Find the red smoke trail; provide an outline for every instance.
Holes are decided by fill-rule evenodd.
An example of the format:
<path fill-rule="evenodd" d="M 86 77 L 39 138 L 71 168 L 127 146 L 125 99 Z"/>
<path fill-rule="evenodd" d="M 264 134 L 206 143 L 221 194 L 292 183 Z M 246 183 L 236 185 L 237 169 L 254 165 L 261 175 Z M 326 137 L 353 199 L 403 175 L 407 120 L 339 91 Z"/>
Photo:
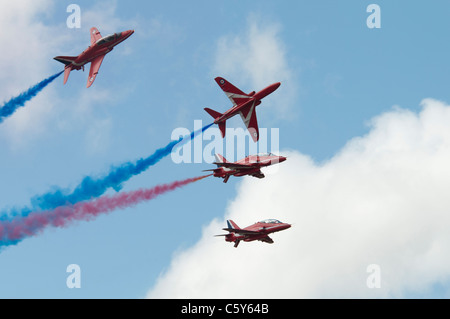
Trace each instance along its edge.
<path fill-rule="evenodd" d="M 111 212 L 116 209 L 121 209 L 136 205 L 141 202 L 151 200 L 160 195 L 208 177 L 209 175 L 198 177 L 156 186 L 152 188 L 120 193 L 110 196 L 103 196 L 91 201 L 81 202 L 68 206 L 60 206 L 53 210 L 34 212 L 25 217 L 21 217 L 8 221 L 4 221 L 0 223 L 0 247 L 15 244 L 25 238 L 35 235 L 48 226 L 61 227 L 67 226 L 70 222 L 78 220 L 93 220 L 97 215 Z"/>

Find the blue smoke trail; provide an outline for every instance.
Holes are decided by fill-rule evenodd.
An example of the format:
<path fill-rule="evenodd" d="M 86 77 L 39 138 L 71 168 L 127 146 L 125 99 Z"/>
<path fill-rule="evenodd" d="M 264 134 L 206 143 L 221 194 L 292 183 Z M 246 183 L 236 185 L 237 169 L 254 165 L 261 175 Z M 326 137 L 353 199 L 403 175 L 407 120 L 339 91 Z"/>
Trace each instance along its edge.
<path fill-rule="evenodd" d="M 49 84 L 65 71 L 62 71 L 58 73 L 47 78 L 35 85 L 30 88 L 16 97 L 13 97 L 0 108 L 0 124 L 7 117 L 11 115 L 19 108 L 25 105 L 26 102 L 30 100 L 46 87 Z"/>
<path fill-rule="evenodd" d="M 138 175 L 157 163 L 162 159 L 170 154 L 175 147 L 179 147 L 193 139 L 198 135 L 213 125 L 212 123 L 198 130 L 193 132 L 188 136 L 182 137 L 157 150 L 149 157 L 140 159 L 135 162 L 127 162 L 117 167 L 113 167 L 107 175 L 99 178 L 95 178 L 87 175 L 78 186 L 69 194 L 60 189 L 35 197 L 31 200 L 33 208 L 25 208 L 18 210 L 13 210 L 9 212 L 2 212 L 0 215 L 0 221 L 5 220 L 9 220 L 18 216 L 25 217 L 33 211 L 40 210 L 50 210 L 63 205 L 72 204 L 79 202 L 96 198 L 104 194 L 110 187 L 117 191 L 121 189 L 121 184 L 128 180 L 132 177 Z"/>

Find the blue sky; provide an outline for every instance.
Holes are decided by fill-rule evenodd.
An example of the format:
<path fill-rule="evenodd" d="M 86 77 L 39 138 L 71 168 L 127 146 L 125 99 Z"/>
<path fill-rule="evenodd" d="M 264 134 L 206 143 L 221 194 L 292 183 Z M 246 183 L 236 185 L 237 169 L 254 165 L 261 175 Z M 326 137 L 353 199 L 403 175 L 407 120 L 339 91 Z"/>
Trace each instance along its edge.
<path fill-rule="evenodd" d="M 87 72 L 72 72 L 66 86 L 60 78 L 0 126 L 0 209 L 27 206 L 33 196 L 47 192 L 54 186 L 71 189 L 86 175 L 103 175 L 113 165 L 147 156 L 168 143 L 173 130 L 180 127 L 192 130 L 196 119 L 208 124 L 211 120 L 204 107 L 222 111 L 232 106 L 213 79 L 221 75 L 244 91 L 258 90 L 271 83 L 281 81 L 282 86 L 257 108 L 260 128 L 279 128 L 281 151 L 307 157 L 319 168 L 346 151 L 348 143 L 358 137 L 362 139 L 378 128 L 373 119 L 400 109 L 420 114 L 422 101 L 427 98 L 449 103 L 448 16 L 450 4 L 444 1 L 425 2 L 389 1 L 229 1 L 223 2 L 201 1 L 76 1 L 81 9 L 81 29 L 69 29 L 66 25 L 68 1 L 39 0 L 0 5 L 1 14 L 12 18 L 2 20 L 0 40 L 16 49 L 3 56 L 0 94 L 5 101 L 46 77 L 61 70 L 63 66 L 51 58 L 58 55 L 77 55 L 89 45 L 89 29 L 95 25 L 103 35 L 135 28 L 135 33 L 106 56 L 94 85 L 86 90 Z M 146 203 L 61 229 L 50 228 L 0 252 L 0 298 L 142 298 L 170 276 L 178 256 L 186 256 L 201 243 L 205 230 L 231 216 L 246 187 L 257 187 L 259 181 L 233 178 L 226 184 L 217 179 L 209 178 Z M 125 183 L 122 190 L 127 191 L 200 175 L 202 170 L 212 168 L 208 163 L 176 164 L 168 157 L 147 171 Z M 358 289 L 343 296 L 413 296 L 423 297 L 448 295 L 448 273 L 441 273 L 417 286 L 406 281 L 378 294 L 362 293 Z M 278 208 L 248 214 L 244 208 L 235 220 L 242 227 L 259 219 L 285 217 L 281 203 Z M 77 263 L 81 268 L 82 288 L 68 290 L 66 266 Z M 381 29 L 368 29 L 366 8 L 372 2 L 381 7 Z M 311 290 L 311 296 L 341 296 L 338 284 L 329 288 L 324 283 L 319 290 Z M 216 250 L 228 255 L 235 253 L 230 245 L 209 237 Z M 260 183 L 267 190 L 275 186 L 276 172 Z M 233 297 L 232 292 L 218 284 L 219 297 Z M 228 122 L 229 127 L 242 127 L 241 119 L 235 118 Z M 208 270 L 220 260 L 202 265 Z M 265 243 L 250 243 L 250 247 L 264 247 Z M 237 260 L 221 260 L 232 264 Z M 150 296 L 159 296 L 156 289 Z"/>

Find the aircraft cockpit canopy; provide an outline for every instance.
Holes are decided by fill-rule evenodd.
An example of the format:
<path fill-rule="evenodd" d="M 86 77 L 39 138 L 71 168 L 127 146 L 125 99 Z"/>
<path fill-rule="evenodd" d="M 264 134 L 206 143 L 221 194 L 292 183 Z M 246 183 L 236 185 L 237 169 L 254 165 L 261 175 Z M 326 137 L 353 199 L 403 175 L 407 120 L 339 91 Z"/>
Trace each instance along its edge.
<path fill-rule="evenodd" d="M 281 221 L 274 219 L 267 219 L 259 222 L 262 223 L 266 223 L 275 224 L 282 223 Z"/>
<path fill-rule="evenodd" d="M 275 154 L 271 153 L 259 153 L 256 155 L 261 156 L 277 156 Z"/>
<path fill-rule="evenodd" d="M 105 43 L 110 42 L 117 39 L 121 36 L 121 32 L 113 34 L 100 38 L 102 39 L 97 40 L 96 43 L 97 45 L 101 45 Z"/>

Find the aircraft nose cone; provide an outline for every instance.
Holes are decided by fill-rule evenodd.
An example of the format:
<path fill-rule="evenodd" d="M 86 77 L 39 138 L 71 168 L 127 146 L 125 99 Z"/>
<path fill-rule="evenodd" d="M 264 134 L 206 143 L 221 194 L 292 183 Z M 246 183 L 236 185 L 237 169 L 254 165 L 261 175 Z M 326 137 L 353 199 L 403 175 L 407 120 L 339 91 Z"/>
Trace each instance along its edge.
<path fill-rule="evenodd" d="M 275 90 L 279 88 L 281 84 L 281 82 L 276 82 L 278 83 L 274 83 L 273 86 L 273 90 Z"/>
<path fill-rule="evenodd" d="M 134 30 L 129 30 L 122 32 L 125 34 L 125 38 L 127 38 L 133 34 L 134 32 Z"/>

